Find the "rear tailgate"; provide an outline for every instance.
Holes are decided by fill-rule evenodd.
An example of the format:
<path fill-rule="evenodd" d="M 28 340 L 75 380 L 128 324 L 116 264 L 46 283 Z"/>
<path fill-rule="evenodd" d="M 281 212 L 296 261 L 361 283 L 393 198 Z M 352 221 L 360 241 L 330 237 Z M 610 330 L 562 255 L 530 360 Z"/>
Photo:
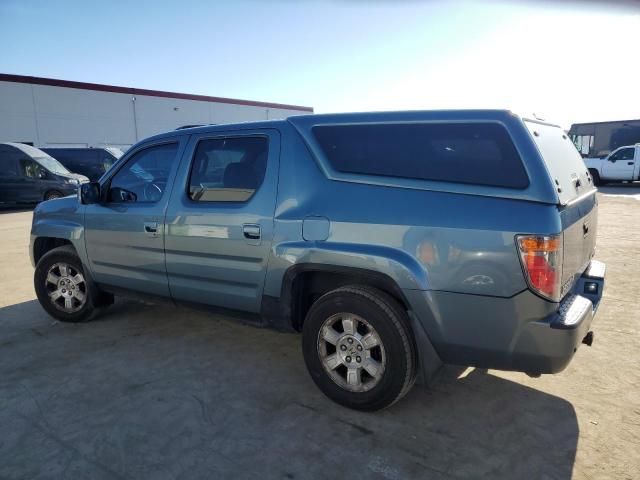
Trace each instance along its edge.
<path fill-rule="evenodd" d="M 597 203 L 596 192 L 583 160 L 569 138 L 559 127 L 532 121 L 525 120 L 525 124 L 532 136 L 543 159 L 558 193 L 558 208 L 561 216 L 563 232 L 563 261 L 561 291 L 562 298 L 569 291 L 574 282 L 587 267 L 594 254 L 597 228 Z"/>

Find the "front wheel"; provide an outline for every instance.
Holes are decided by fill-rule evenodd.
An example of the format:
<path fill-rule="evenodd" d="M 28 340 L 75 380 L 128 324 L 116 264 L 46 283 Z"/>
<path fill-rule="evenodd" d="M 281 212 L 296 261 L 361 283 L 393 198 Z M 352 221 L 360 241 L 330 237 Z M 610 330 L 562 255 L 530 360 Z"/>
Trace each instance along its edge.
<path fill-rule="evenodd" d="M 49 191 L 45 194 L 44 199 L 46 201 L 63 197 L 63 195 L 61 192 L 54 190 L 53 191 Z"/>
<path fill-rule="evenodd" d="M 96 310 L 99 294 L 86 277 L 80 260 L 72 247 L 68 246 L 62 246 L 49 251 L 39 260 L 34 273 L 34 285 L 37 297 L 42 307 L 53 317 L 61 321 L 70 322 L 77 322 L 89 320 Z"/>
<path fill-rule="evenodd" d="M 380 290 L 363 286 L 349 286 L 336 289 L 324 295 L 313 304 L 306 317 L 303 329 L 303 352 L 306 365 L 313 380 L 324 394 L 341 405 L 360 410 L 372 411 L 388 407 L 400 399 L 409 391 L 415 380 L 417 360 L 414 342 L 406 313 L 395 300 Z"/>

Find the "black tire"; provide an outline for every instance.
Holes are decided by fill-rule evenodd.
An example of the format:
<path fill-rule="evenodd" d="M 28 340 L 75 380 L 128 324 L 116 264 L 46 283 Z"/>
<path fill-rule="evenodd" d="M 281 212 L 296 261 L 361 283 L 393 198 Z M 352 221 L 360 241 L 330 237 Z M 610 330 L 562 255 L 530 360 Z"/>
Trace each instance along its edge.
<path fill-rule="evenodd" d="M 377 289 L 365 286 L 354 285 L 339 288 L 320 297 L 311 307 L 306 317 L 303 327 L 303 354 L 307 368 L 314 382 L 325 395 L 334 401 L 348 408 L 366 411 L 379 410 L 390 406 L 402 398 L 412 387 L 416 379 L 417 357 L 415 343 L 406 312 L 392 297 Z M 381 341 L 385 353 L 386 365 L 381 376 L 370 390 L 354 392 L 348 390 L 334 381 L 323 365 L 320 350 L 320 333 L 325 321 L 340 313 L 348 313 L 366 320 L 375 331 Z"/>
<path fill-rule="evenodd" d="M 90 320 L 98 309 L 98 302 L 101 294 L 93 284 L 84 272 L 82 264 L 73 247 L 67 245 L 55 248 L 45 254 L 38 262 L 34 274 L 34 285 L 37 297 L 41 305 L 47 313 L 58 320 L 65 322 L 81 322 Z M 64 310 L 62 306 L 56 306 L 49 295 L 53 286 L 47 279 L 51 268 L 62 263 L 69 267 L 70 274 L 80 273 L 84 279 L 84 284 L 78 283 L 77 288 L 85 295 L 85 301 L 81 306 L 77 305 L 77 310 L 69 312 Z M 81 301 L 74 300 L 78 305 Z"/>
<path fill-rule="evenodd" d="M 45 201 L 63 197 L 62 193 L 56 190 L 52 190 L 45 193 L 44 198 Z"/>
<path fill-rule="evenodd" d="M 603 183 L 597 170 L 589 170 L 589 174 L 590 173 L 593 180 L 593 184 L 596 186 L 601 186 Z"/>

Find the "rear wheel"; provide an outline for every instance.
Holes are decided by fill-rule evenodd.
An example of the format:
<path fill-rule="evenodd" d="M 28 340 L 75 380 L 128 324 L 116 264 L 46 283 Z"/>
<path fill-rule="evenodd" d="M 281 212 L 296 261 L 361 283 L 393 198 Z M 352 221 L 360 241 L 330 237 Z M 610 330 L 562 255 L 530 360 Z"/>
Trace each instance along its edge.
<path fill-rule="evenodd" d="M 347 407 L 362 410 L 377 410 L 390 406 L 404 396 L 414 384 L 417 364 L 414 342 L 405 311 L 395 300 L 383 292 L 373 288 L 361 286 L 349 286 L 337 289 L 324 295 L 313 304 L 307 315 L 303 329 L 303 351 L 305 362 L 313 380 L 323 393 L 336 402 Z"/>
<path fill-rule="evenodd" d="M 597 170 L 589 170 L 589 174 L 590 173 L 593 180 L 593 182 L 595 186 L 599 186 L 602 185 L 602 181 L 599 174 Z"/>
<path fill-rule="evenodd" d="M 64 197 L 63 196 L 63 194 L 61 192 L 54 190 L 53 191 L 49 191 L 45 194 L 44 199 L 45 201 L 55 199 Z"/>
<path fill-rule="evenodd" d="M 63 246 L 54 249 L 43 256 L 37 264 L 34 276 L 34 287 L 41 306 L 52 316 L 60 321 L 71 322 L 77 322 L 89 320 L 96 310 L 98 298 L 100 294 L 87 278 L 85 274 L 80 260 L 71 246 Z"/>

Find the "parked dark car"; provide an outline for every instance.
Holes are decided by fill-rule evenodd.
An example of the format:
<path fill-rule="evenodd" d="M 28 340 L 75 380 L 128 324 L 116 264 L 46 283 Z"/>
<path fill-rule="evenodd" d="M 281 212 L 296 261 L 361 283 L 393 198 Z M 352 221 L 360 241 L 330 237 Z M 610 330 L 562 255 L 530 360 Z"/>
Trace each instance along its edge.
<path fill-rule="evenodd" d="M 48 148 L 41 149 L 57 160 L 69 170 L 87 177 L 92 181 L 96 181 L 122 156 L 123 152 L 116 148 L 111 147 L 99 148 Z"/>
<path fill-rule="evenodd" d="M 76 194 L 79 183 L 89 181 L 85 176 L 72 173 L 56 160 L 41 150 L 25 144 L 6 142 L 0 144 L 0 205 L 5 204 L 36 203 L 42 201 Z"/>

